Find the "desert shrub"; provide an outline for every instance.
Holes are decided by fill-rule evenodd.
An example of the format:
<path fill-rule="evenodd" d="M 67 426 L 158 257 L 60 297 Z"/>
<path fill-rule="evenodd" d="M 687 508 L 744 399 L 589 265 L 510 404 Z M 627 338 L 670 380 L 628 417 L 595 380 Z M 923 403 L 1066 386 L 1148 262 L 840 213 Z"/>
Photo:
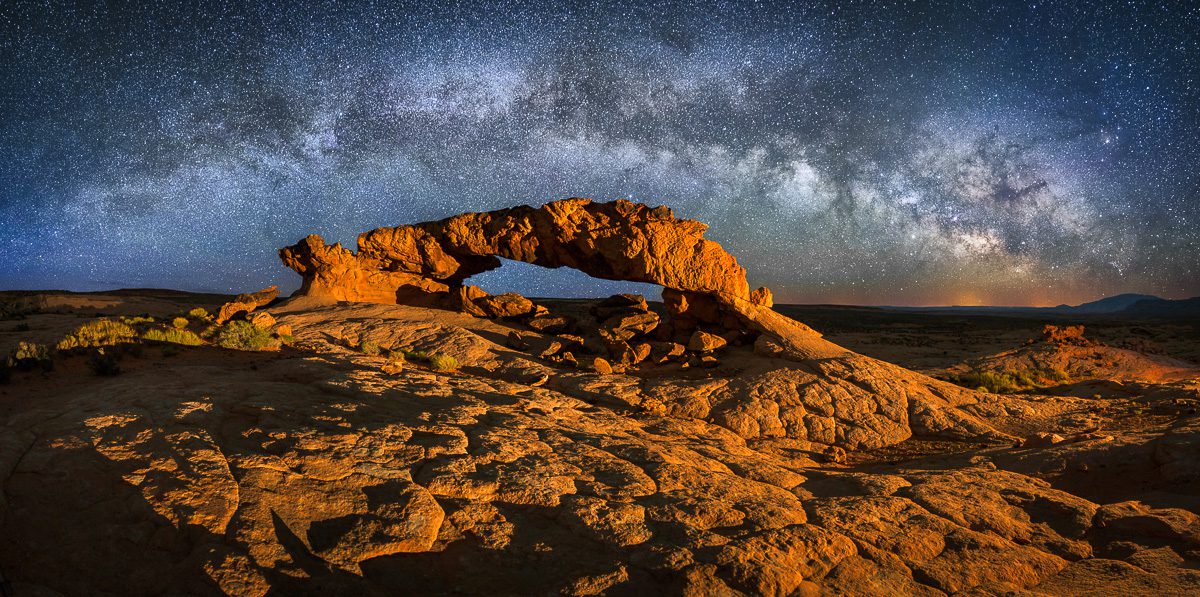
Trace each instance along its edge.
<path fill-rule="evenodd" d="M 166 329 L 155 328 L 147 331 L 143 334 L 142 338 L 149 341 L 162 342 L 191 346 L 198 346 L 204 344 L 203 340 L 193 332 L 189 330 L 172 328 Z"/>
<path fill-rule="evenodd" d="M 143 324 L 154 323 L 155 319 L 147 314 L 142 314 L 144 315 L 129 317 L 120 317 L 121 322 L 131 326 Z"/>
<path fill-rule="evenodd" d="M 452 371 L 458 369 L 459 365 L 458 361 L 453 357 L 447 355 L 435 354 L 428 358 L 428 362 L 431 369 L 435 371 Z"/>
<path fill-rule="evenodd" d="M 1066 383 L 1070 381 L 1070 375 L 1063 369 L 1059 368 L 1045 369 L 1043 372 L 1043 377 L 1053 385 Z"/>
<path fill-rule="evenodd" d="M 431 357 L 428 353 L 421 351 L 415 351 L 404 348 L 398 348 L 389 352 L 389 356 L 399 355 L 401 357 L 412 360 L 422 361 L 426 361 Z"/>
<path fill-rule="evenodd" d="M 361 352 L 370 356 L 377 356 L 381 354 L 381 349 L 377 342 L 365 341 L 359 347 Z"/>
<path fill-rule="evenodd" d="M 20 341 L 13 353 L 13 358 L 18 361 L 27 360 L 38 361 L 50 359 L 49 349 L 44 345 L 28 342 Z"/>
<path fill-rule="evenodd" d="M 82 324 L 74 333 L 66 337 L 57 344 L 58 350 L 67 350 L 79 348 L 109 346 L 134 341 L 137 335 L 131 325 L 123 321 L 116 321 L 105 319 L 99 319 Z"/>
<path fill-rule="evenodd" d="M 387 360 L 381 368 L 382 372 L 388 375 L 395 375 L 402 372 L 406 364 L 406 359 L 402 353 L 398 351 L 388 351 Z"/>
<path fill-rule="evenodd" d="M 216 337 L 221 331 L 223 327 L 216 325 L 210 325 L 204 328 L 200 333 L 199 336 L 204 339 L 212 339 Z"/>
<path fill-rule="evenodd" d="M 280 341 L 272 336 L 270 332 L 257 327 L 247 321 L 241 320 L 231 322 L 221 329 L 216 338 L 217 345 L 230 349 L 252 351 L 272 350 L 280 348 Z"/>
<path fill-rule="evenodd" d="M 397 360 L 401 361 L 408 360 L 427 363 L 429 367 L 435 371 L 452 371 L 458 369 L 460 366 L 459 362 L 453 357 L 447 355 L 426 353 L 425 351 L 417 351 L 404 348 L 397 348 L 389 351 L 387 357 L 391 360 Z"/>
<path fill-rule="evenodd" d="M 100 348 L 89 358 L 89 367 L 96 375 L 103 376 L 115 376 L 121 373 L 120 366 L 116 355 L 110 352 L 106 352 L 104 348 Z"/>
<path fill-rule="evenodd" d="M 995 393 L 1015 393 L 1029 391 L 1062 384 L 1068 382 L 1070 378 L 1066 371 L 1056 368 L 1050 369 L 992 371 L 980 371 L 967 373 L 952 377 L 950 381 L 964 387 Z"/>
<path fill-rule="evenodd" d="M 296 341 L 294 336 L 290 334 L 279 334 L 278 337 L 282 345 L 289 346 L 294 345 Z"/>
<path fill-rule="evenodd" d="M 210 318 L 210 314 L 203 308 L 198 307 L 192 309 L 187 313 L 187 317 L 193 319 L 202 320 L 206 320 Z"/>
<path fill-rule="evenodd" d="M 5 364 L 24 370 L 29 370 L 39 366 L 47 372 L 53 369 L 53 362 L 50 356 L 50 352 L 47 346 L 30 342 L 20 341 Z"/>
<path fill-rule="evenodd" d="M 188 318 L 183 317 L 177 317 L 172 320 L 172 324 L 175 329 L 181 330 L 185 329 L 189 324 Z"/>
<path fill-rule="evenodd" d="M 0 303 L 0 319 L 7 319 L 18 320 L 25 319 L 27 315 L 35 314 L 41 311 L 37 308 L 32 306 L 21 300 Z"/>

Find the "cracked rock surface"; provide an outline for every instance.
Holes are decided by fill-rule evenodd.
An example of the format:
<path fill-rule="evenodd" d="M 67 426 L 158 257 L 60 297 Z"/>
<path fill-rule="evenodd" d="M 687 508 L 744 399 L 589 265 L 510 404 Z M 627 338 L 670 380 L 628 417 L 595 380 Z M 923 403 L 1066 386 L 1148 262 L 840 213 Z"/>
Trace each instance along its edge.
<path fill-rule="evenodd" d="M 1195 594 L 1200 588 L 1200 475 L 1190 455 L 1200 442 L 1196 417 L 1109 437 L 1082 436 L 1052 445 L 1024 448 L 961 441 L 1010 432 L 1013 413 L 1051 412 L 1056 420 L 1087 409 L 1084 400 L 1006 395 L 971 399 L 947 389 L 944 408 L 876 398 L 908 370 L 874 360 L 796 361 L 743 348 L 726 353 L 720 368 L 643 377 L 564 369 L 503 345 L 508 327 L 460 314 L 411 307 L 346 305 L 270 311 L 294 330 L 302 347 L 267 354 L 193 348 L 169 358 L 147 355 L 123 362 L 123 375 L 98 379 L 68 361 L 52 374 L 4 385 L 0 454 L 0 564 L 20 594 L 432 594 L 943 595 Z M 385 359 L 342 347 L 364 342 L 450 354 L 464 364 L 457 372 L 436 373 L 414 361 L 394 376 L 381 371 Z M 867 450 L 918 439 L 960 447 L 921 457 L 872 456 Z M 832 444 L 850 451 L 850 460 L 836 463 L 826 456 Z M 1131 470 L 1144 482 L 1134 493 L 1119 490 Z"/>

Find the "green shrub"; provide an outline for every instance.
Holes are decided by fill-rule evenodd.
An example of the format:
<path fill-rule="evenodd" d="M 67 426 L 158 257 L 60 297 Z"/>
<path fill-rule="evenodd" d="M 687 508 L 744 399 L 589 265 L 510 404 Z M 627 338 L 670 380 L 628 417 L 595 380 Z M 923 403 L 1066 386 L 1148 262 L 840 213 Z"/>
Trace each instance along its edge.
<path fill-rule="evenodd" d="M 279 334 L 278 338 L 282 344 L 286 346 L 290 346 L 294 345 L 296 340 L 294 336 L 290 334 Z"/>
<path fill-rule="evenodd" d="M 452 371 L 459 368 L 459 363 L 455 358 L 447 355 L 435 354 L 428 358 L 429 365 L 432 370 L 441 372 Z"/>
<path fill-rule="evenodd" d="M 360 351 L 365 354 L 371 356 L 377 356 L 381 354 L 381 348 L 376 342 L 366 341 L 359 346 Z"/>
<path fill-rule="evenodd" d="M 147 314 L 140 315 L 142 316 L 126 317 L 120 317 L 121 322 L 131 326 L 142 324 L 154 323 L 155 319 Z"/>
<path fill-rule="evenodd" d="M 270 332 L 257 327 L 247 321 L 241 320 L 231 322 L 221 329 L 217 336 L 216 341 L 219 346 L 230 349 L 251 351 L 274 350 L 280 348 L 280 341 L 272 336 Z"/>
<path fill-rule="evenodd" d="M 172 328 L 168 329 L 156 329 L 149 330 L 143 334 L 142 338 L 149 341 L 162 342 L 191 346 L 198 346 L 204 344 L 203 340 L 193 332 L 189 330 Z"/>
<path fill-rule="evenodd" d="M 173 327 L 179 330 L 182 330 L 188 327 L 189 323 L 188 319 L 184 317 L 177 317 L 172 320 Z"/>
<path fill-rule="evenodd" d="M 411 360 L 426 361 L 430 358 L 429 354 L 422 351 L 415 351 L 404 348 L 397 348 L 399 349 L 394 349 L 389 352 L 389 356 L 399 355 L 400 356 Z"/>
<path fill-rule="evenodd" d="M 977 371 L 951 377 L 950 381 L 960 386 L 993 393 L 1015 393 L 1029 391 L 1063 384 L 1069 381 L 1070 377 L 1063 369 L 1055 369 L 988 371 Z"/>
<path fill-rule="evenodd" d="M 50 359 L 49 349 L 44 345 L 28 342 L 20 341 L 13 353 L 13 358 L 18 361 L 40 361 Z"/>
<path fill-rule="evenodd" d="M 56 345 L 59 350 L 67 350 L 79 348 L 109 346 L 134 341 L 137 335 L 131 325 L 123 321 L 114 321 L 106 319 L 99 319 L 82 324 L 73 334 L 67 336 Z"/>
<path fill-rule="evenodd" d="M 100 348 L 89 358 L 89 367 L 96 375 L 105 376 L 115 376 L 121 373 L 120 365 L 115 354 L 110 353 L 106 353 L 104 348 Z"/>
<path fill-rule="evenodd" d="M 202 320 L 206 320 L 210 318 L 210 314 L 203 308 L 196 307 L 198 308 L 191 309 L 187 314 L 187 317 L 193 319 Z"/>
<path fill-rule="evenodd" d="M 29 370 L 39 366 L 46 371 L 50 371 L 54 368 L 49 349 L 44 345 L 20 341 L 4 365 L 25 370 Z"/>
<path fill-rule="evenodd" d="M 396 360 L 400 361 L 409 360 L 423 362 L 429 365 L 432 370 L 441 372 L 457 370 L 460 366 L 459 362 L 453 357 L 447 355 L 437 354 L 432 354 L 422 351 L 416 351 L 404 348 L 397 348 L 389 351 L 387 355 L 390 360 Z"/>

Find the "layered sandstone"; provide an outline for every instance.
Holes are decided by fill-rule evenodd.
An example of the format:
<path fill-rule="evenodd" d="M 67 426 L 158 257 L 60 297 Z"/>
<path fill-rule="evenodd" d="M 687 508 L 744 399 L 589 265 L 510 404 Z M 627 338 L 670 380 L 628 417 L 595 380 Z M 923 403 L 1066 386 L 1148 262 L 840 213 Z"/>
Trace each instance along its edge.
<path fill-rule="evenodd" d="M 499 257 L 550 267 L 569 267 L 599 278 L 652 283 L 675 289 L 745 299 L 750 297 L 743 267 L 716 243 L 703 239 L 706 224 L 676 218 L 668 206 L 651 207 L 622 200 L 600 203 L 579 197 L 549 203 L 540 207 L 522 206 L 490 212 L 462 214 L 439 221 L 377 229 L 358 236 L 358 253 L 351 253 L 338 245 L 326 246 L 320 236 L 310 236 L 296 245 L 281 249 L 280 255 L 286 265 L 304 276 L 303 294 L 336 300 L 402 304 L 410 286 L 437 293 L 444 286 L 457 286 L 468 277 L 500 267 Z"/>
<path fill-rule="evenodd" d="M 492 342 L 514 329 L 512 322 L 409 306 L 352 304 L 268 309 L 280 323 L 294 328 L 298 344 L 279 352 L 251 353 L 190 346 L 169 357 L 150 349 L 124 359 L 120 377 L 84 376 L 70 359 L 48 374 L 30 372 L 0 389 L 0 563 L 15 595 L 545 594 L 800 595 L 1187 595 L 1200 591 L 1199 418 L 1187 414 L 1148 427 L 1098 433 L 1087 429 L 1124 427 L 1146 400 L 1131 402 L 1037 396 L 1004 396 L 962 408 L 1012 432 L 1053 432 L 1062 440 L 1049 445 L 991 447 L 919 459 L 894 450 L 870 460 L 820 444 L 841 436 L 863 438 L 869 426 L 896 431 L 908 413 L 870 401 L 918 378 L 865 357 L 798 361 L 782 358 L 769 340 L 722 349 L 719 370 L 675 371 L 652 380 L 553 368 L 533 355 Z M 385 358 L 346 348 L 366 344 L 448 354 L 469 367 L 443 374 L 414 361 L 396 375 Z M 34 330 L 66 331 L 79 324 L 76 314 L 31 315 Z M 810 433 L 808 441 L 780 433 L 798 424 Z M 190 308 L 182 304 L 165 306 L 157 316 Z"/>
<path fill-rule="evenodd" d="M 706 224 L 677 218 L 667 206 L 651 207 L 622 200 L 605 203 L 576 198 L 552 202 L 538 208 L 523 206 L 483 213 L 467 213 L 438 221 L 375 230 L 359 235 L 357 253 L 336 245 L 328 246 L 315 234 L 279 252 L 284 263 L 305 278 L 299 295 L 323 300 L 448 307 L 479 316 L 528 322 L 531 329 L 564 331 L 572 326 L 516 294 L 492 297 L 463 281 L 471 276 L 500 266 L 499 257 L 550 267 L 571 267 L 598 278 L 661 284 L 668 321 L 661 321 L 641 297 L 615 296 L 592 311 L 597 323 L 577 338 L 512 339 L 558 367 L 575 365 L 593 372 L 630 375 L 624 390 L 608 389 L 610 399 L 667 415 L 699 418 L 717 423 L 745 438 L 782 437 L 832 444 L 846 449 L 884 447 L 917 435 L 1006 441 L 1010 439 L 962 409 L 979 401 L 977 393 L 860 355 L 826 340 L 809 327 L 773 311 L 773 294 L 764 287 L 751 292 L 742 266 L 718 244 L 703 238 Z M 673 343 L 690 347 L 692 358 L 674 358 L 701 368 L 714 369 L 732 364 L 714 351 L 728 343 L 754 347 L 756 356 L 741 377 L 715 386 L 708 380 L 656 376 L 643 382 L 630 367 L 648 367 L 672 360 Z M 597 390 L 592 380 L 546 373 L 564 387 Z"/>

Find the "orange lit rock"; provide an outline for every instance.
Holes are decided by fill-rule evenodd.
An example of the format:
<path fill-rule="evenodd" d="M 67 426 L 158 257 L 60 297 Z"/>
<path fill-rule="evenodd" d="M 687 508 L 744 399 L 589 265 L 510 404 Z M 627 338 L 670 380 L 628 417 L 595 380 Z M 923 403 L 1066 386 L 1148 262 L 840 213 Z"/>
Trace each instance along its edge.
<path fill-rule="evenodd" d="M 222 324 L 236 317 L 243 316 L 252 312 L 256 309 L 267 305 L 278 297 L 278 287 L 274 285 L 253 293 L 240 294 L 233 301 L 226 303 L 221 307 L 216 320 L 216 324 Z"/>

